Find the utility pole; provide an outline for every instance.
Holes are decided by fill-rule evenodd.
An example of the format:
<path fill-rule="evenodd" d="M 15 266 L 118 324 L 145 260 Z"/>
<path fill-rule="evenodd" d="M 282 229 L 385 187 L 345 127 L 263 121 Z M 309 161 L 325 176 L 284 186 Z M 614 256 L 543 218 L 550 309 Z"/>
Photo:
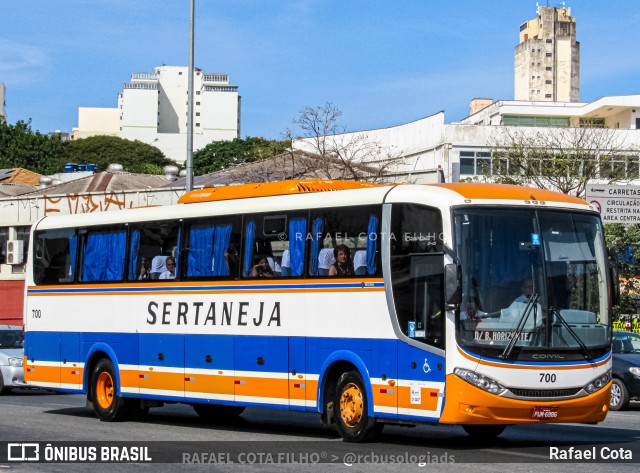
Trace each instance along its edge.
<path fill-rule="evenodd" d="M 188 101 L 187 124 L 187 144 L 186 167 L 186 175 L 185 192 L 193 191 L 193 115 L 194 61 L 194 24 L 195 0 L 190 0 L 190 40 L 189 55 L 188 78 Z"/>

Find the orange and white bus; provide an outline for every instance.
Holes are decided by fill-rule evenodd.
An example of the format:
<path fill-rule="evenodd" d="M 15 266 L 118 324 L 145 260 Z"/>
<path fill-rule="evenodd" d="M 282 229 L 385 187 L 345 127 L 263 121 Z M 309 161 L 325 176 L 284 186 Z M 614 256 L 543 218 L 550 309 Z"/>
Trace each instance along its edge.
<path fill-rule="evenodd" d="M 488 184 L 384 185 L 334 181 L 289 181 L 197 190 L 184 195 L 177 205 L 116 212 L 41 218 L 33 227 L 25 293 L 25 378 L 29 384 L 67 392 L 86 393 L 98 417 L 103 421 L 121 420 L 167 402 L 190 403 L 198 414 L 216 419 L 239 415 L 246 406 L 317 412 L 348 441 L 371 440 L 386 423 L 437 423 L 462 425 L 470 435 L 496 436 L 509 424 L 552 422 L 600 422 L 606 417 L 610 398 L 612 280 L 599 214 L 582 200 L 545 190 Z"/>

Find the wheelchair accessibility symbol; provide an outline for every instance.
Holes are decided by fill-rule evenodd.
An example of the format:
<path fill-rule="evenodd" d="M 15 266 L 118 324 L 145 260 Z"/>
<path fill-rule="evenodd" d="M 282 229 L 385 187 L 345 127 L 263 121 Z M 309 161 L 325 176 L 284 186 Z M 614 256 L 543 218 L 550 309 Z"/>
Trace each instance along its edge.
<path fill-rule="evenodd" d="M 423 366 L 423 370 L 425 374 L 430 372 L 431 370 L 430 365 L 428 363 L 427 359 L 425 358 Z"/>

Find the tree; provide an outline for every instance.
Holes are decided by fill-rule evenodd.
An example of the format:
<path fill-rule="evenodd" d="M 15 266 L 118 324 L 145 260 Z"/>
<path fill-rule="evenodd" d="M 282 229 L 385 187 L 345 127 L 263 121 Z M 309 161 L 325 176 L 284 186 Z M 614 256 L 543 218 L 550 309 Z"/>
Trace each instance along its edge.
<path fill-rule="evenodd" d="M 567 194 L 584 197 L 587 183 L 595 179 L 609 183 L 626 180 L 628 174 L 638 173 L 637 157 L 625 156 L 624 137 L 616 129 L 601 128 L 536 128 L 500 127 L 489 141 L 492 148 L 491 158 L 485 161 L 485 179 L 495 182 L 549 188 Z"/>
<path fill-rule="evenodd" d="M 207 174 L 234 166 L 240 164 L 270 158 L 286 151 L 291 145 L 290 140 L 279 141 L 273 140 L 269 140 L 259 137 L 248 137 L 244 139 L 237 138 L 230 141 L 215 141 L 194 153 L 193 157 L 194 169 L 198 175 Z"/>
<path fill-rule="evenodd" d="M 386 180 L 390 179 L 390 170 L 402 160 L 401 154 L 392 148 L 386 147 L 378 141 L 372 140 L 366 132 L 347 133 L 345 127 L 339 123 L 342 113 L 336 106 L 328 102 L 321 106 L 311 107 L 305 107 L 301 110 L 298 118 L 293 122 L 300 131 L 300 135 L 296 137 L 290 129 L 285 132 L 285 136 L 292 141 L 293 145 L 290 151 L 291 165 L 295 166 L 296 157 L 294 153 L 297 149 L 317 156 L 316 163 L 318 177 L 368 180 L 373 182 Z M 335 174 L 338 167 L 341 171 L 339 175 Z"/>
<path fill-rule="evenodd" d="M 7 123 L 4 117 L 0 117 L 0 168 L 26 168 L 41 174 L 48 174 L 55 173 L 58 169 L 58 159 L 62 153 L 63 143 L 58 136 L 44 135 L 31 129 L 31 120 L 17 122 L 13 125 Z"/>
<path fill-rule="evenodd" d="M 111 136 L 94 136 L 64 143 L 64 151 L 58 163 L 59 167 L 58 172 L 62 171 L 62 166 L 66 163 L 89 164 L 96 164 L 100 170 L 106 170 L 110 164 L 117 163 L 123 166 L 124 171 L 134 173 L 145 173 L 162 174 L 164 165 L 175 165 L 175 162 L 168 158 L 156 147 L 139 141 L 133 141 Z"/>

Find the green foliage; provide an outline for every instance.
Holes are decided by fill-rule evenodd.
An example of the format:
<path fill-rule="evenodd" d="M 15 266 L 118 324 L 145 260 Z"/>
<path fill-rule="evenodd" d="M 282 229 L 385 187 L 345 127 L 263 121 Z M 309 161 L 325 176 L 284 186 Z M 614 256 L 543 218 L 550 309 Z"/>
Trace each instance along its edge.
<path fill-rule="evenodd" d="M 214 141 L 198 151 L 194 152 L 193 161 L 194 173 L 198 175 L 207 174 L 234 166 L 239 164 L 256 161 L 268 158 L 284 153 L 291 145 L 290 140 L 279 141 L 273 140 L 269 140 L 259 137 L 248 137 L 244 139 L 237 138 L 230 141 Z"/>
<path fill-rule="evenodd" d="M 623 314 L 633 314 L 638 313 L 638 305 L 640 302 L 640 225 L 625 225 L 620 223 L 604 224 L 605 237 L 608 247 L 615 249 L 619 256 L 618 261 L 618 268 L 620 272 L 620 290 L 621 294 L 619 306 L 615 308 L 614 313 L 618 317 Z"/>
<path fill-rule="evenodd" d="M 0 168 L 14 168 L 19 167 L 26 168 L 41 174 L 50 174 L 57 171 L 58 159 L 62 152 L 63 143 L 58 136 L 51 136 L 32 131 L 31 126 L 31 121 L 18 121 L 15 125 L 7 124 L 3 117 L 0 117 Z"/>
<path fill-rule="evenodd" d="M 61 172 L 65 163 L 90 164 L 96 164 L 101 171 L 106 170 L 110 164 L 116 163 L 121 164 L 125 172 L 138 173 L 163 174 L 163 166 L 176 164 L 165 156 L 159 149 L 151 145 L 137 141 L 133 141 L 111 136 L 94 136 L 74 141 L 68 141 L 64 143 L 64 150 L 59 161 L 58 172 Z"/>

